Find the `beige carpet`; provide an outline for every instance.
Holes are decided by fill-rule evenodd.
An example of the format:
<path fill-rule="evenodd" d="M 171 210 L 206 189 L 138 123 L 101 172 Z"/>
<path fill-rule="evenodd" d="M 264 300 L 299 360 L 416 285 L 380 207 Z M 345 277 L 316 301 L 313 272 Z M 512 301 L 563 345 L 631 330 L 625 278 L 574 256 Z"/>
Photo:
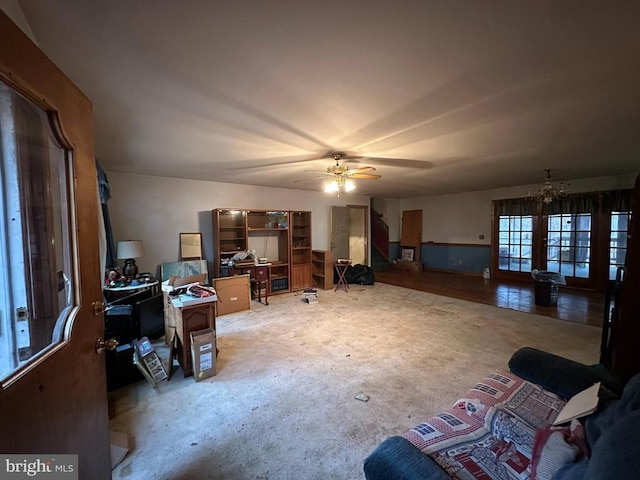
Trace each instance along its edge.
<path fill-rule="evenodd" d="M 352 286 L 349 292 L 319 291 L 319 304 L 305 304 L 299 294 L 272 296 L 268 307 L 252 301 L 253 310 L 217 318 L 218 348 L 218 376 L 198 383 L 177 371 L 169 382 L 162 382 L 156 390 L 144 381 L 111 393 L 115 416 L 111 421 L 111 429 L 128 434 L 131 451 L 113 473 L 113 479 L 363 479 L 362 460 L 387 436 L 401 433 L 435 413 L 448 407 L 482 376 L 496 368 L 506 368 L 510 355 L 521 346 L 533 346 L 585 363 L 595 363 L 598 357 L 600 329 L 378 283 L 373 286 Z M 366 403 L 353 398 L 361 392 L 371 397 Z"/>

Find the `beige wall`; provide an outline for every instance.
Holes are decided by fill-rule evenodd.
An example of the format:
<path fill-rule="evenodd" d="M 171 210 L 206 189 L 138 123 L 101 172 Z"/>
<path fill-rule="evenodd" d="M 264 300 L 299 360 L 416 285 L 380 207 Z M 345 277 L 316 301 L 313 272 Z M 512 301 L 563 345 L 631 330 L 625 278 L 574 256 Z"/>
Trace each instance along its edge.
<path fill-rule="evenodd" d="M 203 236 L 203 249 L 208 262 L 213 261 L 211 210 L 217 208 L 288 210 L 310 211 L 312 215 L 312 245 L 314 249 L 328 250 L 330 233 L 330 210 L 332 205 L 344 206 L 348 204 L 369 205 L 369 197 L 343 194 L 339 198 L 321 192 L 261 187 L 201 181 L 107 172 L 112 198 L 108 205 L 115 241 L 131 239 L 143 240 L 145 248 L 145 257 L 136 260 L 141 272 L 148 271 L 156 275 L 158 264 L 179 261 L 179 232 L 201 232 Z"/>

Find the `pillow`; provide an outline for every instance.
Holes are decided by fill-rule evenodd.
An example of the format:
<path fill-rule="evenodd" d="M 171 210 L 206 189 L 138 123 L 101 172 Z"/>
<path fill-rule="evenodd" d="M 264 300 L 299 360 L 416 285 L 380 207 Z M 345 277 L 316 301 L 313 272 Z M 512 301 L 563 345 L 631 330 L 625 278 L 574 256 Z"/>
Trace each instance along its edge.
<path fill-rule="evenodd" d="M 180 276 L 178 275 L 171 275 L 167 281 L 167 283 L 169 286 L 173 286 L 176 280 L 180 278 Z"/>
<path fill-rule="evenodd" d="M 195 274 L 190 276 L 184 277 L 179 277 L 174 280 L 173 287 L 177 288 L 181 286 L 197 282 L 201 285 L 205 283 L 207 274 L 205 273 L 203 274 Z"/>
<path fill-rule="evenodd" d="M 531 463 L 531 473 L 530 480 L 550 480 L 562 468 L 577 461 L 582 455 L 588 455 L 583 425 L 576 421 L 572 421 L 571 427 L 556 427 L 552 426 L 538 430 L 534 440 Z"/>

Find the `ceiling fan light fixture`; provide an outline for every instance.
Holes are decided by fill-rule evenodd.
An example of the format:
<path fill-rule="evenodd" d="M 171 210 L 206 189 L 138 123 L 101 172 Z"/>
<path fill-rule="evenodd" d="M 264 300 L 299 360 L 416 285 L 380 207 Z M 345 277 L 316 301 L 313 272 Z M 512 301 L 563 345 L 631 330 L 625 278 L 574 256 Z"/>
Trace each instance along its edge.
<path fill-rule="evenodd" d="M 344 187 L 344 189 L 346 192 L 350 192 L 354 190 L 355 190 L 355 182 L 354 182 L 351 180 L 346 180 Z"/>
<path fill-rule="evenodd" d="M 325 193 L 334 193 L 339 192 L 339 186 L 337 181 L 336 180 L 332 180 L 325 185 L 324 190 Z"/>

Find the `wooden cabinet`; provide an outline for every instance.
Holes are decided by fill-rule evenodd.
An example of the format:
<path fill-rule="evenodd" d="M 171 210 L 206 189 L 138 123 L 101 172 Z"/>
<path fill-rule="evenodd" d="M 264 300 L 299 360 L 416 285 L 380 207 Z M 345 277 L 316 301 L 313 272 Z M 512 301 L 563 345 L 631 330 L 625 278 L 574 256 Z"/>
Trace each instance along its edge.
<path fill-rule="evenodd" d="M 628 232 L 625 272 L 620 293 L 620 304 L 614 306 L 618 310 L 617 319 L 611 327 L 612 349 L 611 353 L 612 365 L 612 371 L 627 381 L 633 376 L 640 372 L 640 355 L 638 355 L 638 345 L 640 338 L 640 290 L 640 175 L 637 175 L 632 197 L 631 210 L 633 212 Z"/>
<path fill-rule="evenodd" d="M 222 209 L 217 209 L 213 211 L 213 231 L 214 253 L 214 275 L 220 277 L 224 268 L 224 261 L 232 257 L 239 252 L 247 250 L 246 212 L 242 210 Z"/>
<path fill-rule="evenodd" d="M 292 266 L 291 270 L 292 270 L 291 276 L 292 282 L 292 291 L 302 290 L 311 286 L 312 286 L 311 278 L 311 264 L 307 265 L 300 265 Z"/>
<path fill-rule="evenodd" d="M 185 377 L 193 375 L 193 367 L 191 355 L 191 351 L 190 332 L 210 328 L 215 329 L 215 302 L 206 303 L 184 307 L 175 307 L 171 301 L 168 293 L 164 292 L 165 318 L 165 329 L 168 341 L 172 338 L 174 328 L 177 338 L 176 347 L 176 355 Z"/>
<path fill-rule="evenodd" d="M 333 253 L 329 251 L 313 250 L 311 253 L 312 257 L 311 272 L 312 275 L 313 285 L 316 288 L 328 290 L 333 288 Z"/>
<path fill-rule="evenodd" d="M 222 277 L 237 274 L 249 273 L 252 278 L 267 280 L 267 287 L 269 294 L 282 293 L 304 289 L 312 284 L 311 243 L 311 213 L 307 211 L 235 210 L 230 209 L 214 209 L 213 213 L 214 267 L 213 277 Z M 239 252 L 254 249 L 257 258 L 266 258 L 270 265 L 266 266 L 228 268 L 225 262 Z M 257 271 L 268 267 L 268 272 L 264 270 Z"/>
<path fill-rule="evenodd" d="M 290 251 L 291 274 L 291 291 L 301 290 L 312 285 L 311 268 L 311 213 L 302 211 L 291 211 L 290 216 L 291 252 Z"/>
<path fill-rule="evenodd" d="M 274 211 L 248 210 L 247 215 L 247 226 L 248 248 L 255 251 L 257 258 L 266 258 L 270 264 L 267 286 L 269 294 L 285 293 L 290 291 L 290 274 L 289 270 L 290 262 L 290 239 L 289 235 L 290 221 L 289 211 Z"/>

